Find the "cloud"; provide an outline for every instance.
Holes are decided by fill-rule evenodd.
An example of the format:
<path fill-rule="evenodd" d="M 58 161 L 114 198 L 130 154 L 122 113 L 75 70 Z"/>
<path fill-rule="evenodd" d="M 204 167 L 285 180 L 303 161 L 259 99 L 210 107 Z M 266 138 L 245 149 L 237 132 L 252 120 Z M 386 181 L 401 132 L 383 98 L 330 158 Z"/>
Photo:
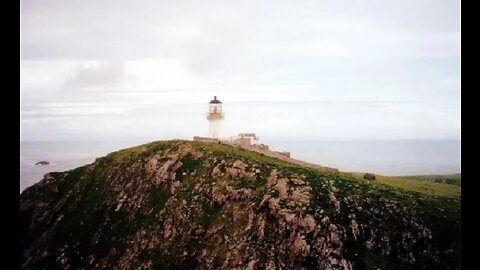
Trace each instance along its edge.
<path fill-rule="evenodd" d="M 98 63 L 86 64 L 79 66 L 77 71 L 73 76 L 66 79 L 65 84 L 66 88 L 75 88 L 98 89 L 103 89 L 101 90 L 110 89 L 120 86 L 125 80 L 127 75 L 125 71 L 123 63 L 117 62 L 109 62 L 105 63 Z"/>
<path fill-rule="evenodd" d="M 189 136 L 207 129 L 204 114 L 208 101 L 216 94 L 225 104 L 225 131 L 233 134 L 247 130 L 275 136 L 296 137 L 298 132 L 315 138 L 320 137 L 442 138 L 459 134 L 460 120 L 460 3 L 456 0 L 352 1 L 281 0 L 269 1 L 203 1 L 145 0 L 140 3 L 126 0 L 80 1 L 21 0 L 21 114 L 24 131 L 30 138 L 52 136 L 49 129 L 55 129 L 55 136 L 86 136 L 93 133 L 104 138 L 134 134 Z M 109 122 L 108 128 L 103 130 L 102 122 Z M 75 121 L 82 121 L 82 125 L 74 125 Z"/>

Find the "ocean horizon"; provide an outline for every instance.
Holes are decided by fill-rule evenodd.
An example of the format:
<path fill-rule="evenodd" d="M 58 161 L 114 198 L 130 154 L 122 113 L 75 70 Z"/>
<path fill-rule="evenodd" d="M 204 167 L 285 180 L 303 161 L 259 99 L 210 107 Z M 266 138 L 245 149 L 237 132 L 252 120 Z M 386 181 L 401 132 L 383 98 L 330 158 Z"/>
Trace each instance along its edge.
<path fill-rule="evenodd" d="M 315 141 L 270 140 L 259 142 L 269 145 L 270 149 L 276 151 L 289 151 L 292 158 L 336 168 L 342 171 L 368 172 L 382 175 L 395 176 L 441 174 L 454 174 L 461 173 L 461 157 L 460 140 L 382 140 L 360 141 Z M 20 193 L 26 188 L 41 180 L 44 174 L 54 171 L 65 171 L 94 162 L 96 158 L 103 156 L 114 151 L 149 142 L 100 142 L 20 141 Z M 50 165 L 34 165 L 40 161 L 48 161 Z"/>

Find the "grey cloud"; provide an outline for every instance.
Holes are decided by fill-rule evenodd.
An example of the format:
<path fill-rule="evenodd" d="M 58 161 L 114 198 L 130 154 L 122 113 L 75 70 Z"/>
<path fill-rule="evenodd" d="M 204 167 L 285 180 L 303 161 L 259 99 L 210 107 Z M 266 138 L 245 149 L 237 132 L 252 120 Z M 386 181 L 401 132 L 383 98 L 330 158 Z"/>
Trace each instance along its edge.
<path fill-rule="evenodd" d="M 176 41 L 171 37 L 188 30 L 189 25 L 170 25 L 172 19 L 177 19 L 183 5 L 168 5 L 168 1 L 163 1 L 160 5 L 155 1 L 143 1 L 139 4 L 135 1 L 44 1 L 46 0 L 32 1 L 22 0 L 21 5 L 21 55 L 22 59 L 52 58 L 113 59 L 121 60 L 155 56 L 160 57 L 168 56 L 176 50 Z"/>
<path fill-rule="evenodd" d="M 368 26 L 375 30 L 385 32 L 386 46 L 390 46 L 388 34 L 399 35 L 408 39 L 397 46 L 387 47 L 388 51 L 404 48 L 410 38 L 428 44 L 439 44 L 450 35 L 459 33 L 459 3 L 455 1 L 438 0 L 370 1 L 366 3 L 359 1 L 299 1 L 294 4 L 290 1 L 246 1 L 242 3 L 227 2 L 167 1 L 143 1 L 139 3 L 132 1 L 32 1 L 22 0 L 21 5 L 21 50 L 23 59 L 40 58 L 79 58 L 132 59 L 144 57 L 181 57 L 189 53 L 194 68 L 204 66 L 207 58 L 212 57 L 212 66 L 224 58 L 223 64 L 232 59 L 238 62 L 245 58 L 244 51 L 254 60 L 265 55 L 265 51 L 278 51 L 277 57 L 286 51 L 284 45 L 293 43 L 293 50 L 302 54 L 302 47 L 294 43 L 306 44 L 310 55 L 314 49 L 346 46 L 347 51 L 355 51 L 355 45 L 372 39 L 375 35 L 356 37 L 355 32 L 347 30 L 362 26 Z M 428 37 L 442 34 L 433 41 Z"/>
<path fill-rule="evenodd" d="M 119 86 L 125 80 L 126 74 L 123 64 L 118 62 L 107 62 L 109 63 L 104 63 L 97 66 L 87 67 L 80 66 L 77 73 L 72 76 L 65 81 L 65 87 L 76 87 L 85 88 L 92 87 L 105 87 L 109 89 L 112 87 Z"/>
<path fill-rule="evenodd" d="M 201 37 L 193 39 L 185 45 L 186 49 L 185 61 L 189 69 L 194 72 L 199 74 L 203 74 L 211 72 L 217 72 L 233 74 L 240 72 L 247 72 L 253 70 L 242 70 L 246 63 L 242 63 L 242 59 L 251 58 L 252 48 L 251 44 L 256 40 L 247 38 L 252 34 L 249 25 L 245 23 L 243 19 L 237 15 L 232 18 L 227 18 L 221 23 L 215 20 L 206 19 L 202 21 L 200 29 Z M 254 68 L 254 64 L 249 67 Z"/>
<path fill-rule="evenodd" d="M 367 126 L 362 136 L 395 137 L 400 132 L 403 138 L 456 136 L 459 130 L 460 108 L 459 75 L 460 33 L 458 0 L 347 1 L 289 0 L 255 1 L 205 1 L 147 0 L 143 1 L 107 0 L 102 1 L 72 0 L 67 1 L 21 0 L 21 61 L 23 68 L 21 83 L 21 116 L 25 135 L 42 139 L 54 133 L 64 137 L 97 134 L 105 137 L 132 132 L 160 136 L 162 130 L 187 137 L 205 129 L 204 105 L 214 94 L 220 97 L 228 114 L 224 124 L 234 134 L 239 128 L 251 129 L 262 134 L 296 136 L 295 131 L 301 130 L 313 137 L 328 133 L 329 137 L 356 136 L 358 127 Z M 92 129 L 73 125 L 79 118 Z M 263 121 L 250 121 L 260 114 Z M 102 131 L 106 122 L 110 125 L 109 131 Z"/>

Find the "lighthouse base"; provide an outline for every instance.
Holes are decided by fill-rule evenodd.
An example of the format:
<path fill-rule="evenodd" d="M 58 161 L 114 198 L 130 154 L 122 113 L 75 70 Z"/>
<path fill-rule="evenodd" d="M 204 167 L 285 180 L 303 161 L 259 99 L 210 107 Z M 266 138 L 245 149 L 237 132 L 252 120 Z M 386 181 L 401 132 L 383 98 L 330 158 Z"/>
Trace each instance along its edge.
<path fill-rule="evenodd" d="M 220 138 L 220 132 L 221 124 L 221 120 L 210 120 L 209 123 L 209 138 L 213 138 L 217 139 Z"/>

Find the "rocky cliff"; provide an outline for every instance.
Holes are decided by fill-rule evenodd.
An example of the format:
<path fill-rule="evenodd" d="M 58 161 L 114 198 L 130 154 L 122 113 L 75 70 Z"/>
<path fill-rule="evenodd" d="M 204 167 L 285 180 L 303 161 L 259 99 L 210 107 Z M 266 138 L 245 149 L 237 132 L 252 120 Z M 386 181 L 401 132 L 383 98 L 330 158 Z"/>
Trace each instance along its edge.
<path fill-rule="evenodd" d="M 162 141 L 114 152 L 88 165 L 66 172 L 53 172 L 46 175 L 43 180 L 22 192 L 20 200 L 21 248 L 21 269 L 459 269 L 460 243 L 460 199 L 428 196 L 417 193 L 401 191 L 375 182 L 357 179 L 346 174 L 326 172 L 302 167 L 226 145 L 181 141 Z"/>

